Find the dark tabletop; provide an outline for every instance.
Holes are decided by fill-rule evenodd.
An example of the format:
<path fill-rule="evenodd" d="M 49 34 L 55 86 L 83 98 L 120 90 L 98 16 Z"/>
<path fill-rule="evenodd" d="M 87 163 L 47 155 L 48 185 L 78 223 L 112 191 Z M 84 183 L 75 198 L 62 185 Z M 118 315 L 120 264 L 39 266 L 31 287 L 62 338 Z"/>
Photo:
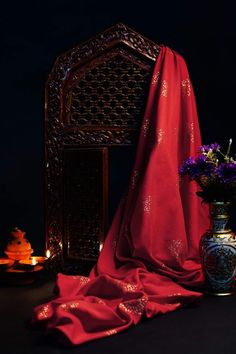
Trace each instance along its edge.
<path fill-rule="evenodd" d="M 205 296 L 199 303 L 165 315 L 160 315 L 152 319 L 143 321 L 139 324 L 117 335 L 88 343 L 70 349 L 61 347 L 54 341 L 46 337 L 42 329 L 33 329 L 29 324 L 33 308 L 37 305 L 47 301 L 52 296 L 55 282 L 55 276 L 40 276 L 32 285 L 0 285 L 0 354 L 43 354 L 70 353 L 89 354 L 93 353 L 110 354 L 120 353 L 125 354 L 155 354 L 159 353 L 204 354 L 212 353 L 217 354 L 236 354 L 236 296 L 221 297 Z"/>

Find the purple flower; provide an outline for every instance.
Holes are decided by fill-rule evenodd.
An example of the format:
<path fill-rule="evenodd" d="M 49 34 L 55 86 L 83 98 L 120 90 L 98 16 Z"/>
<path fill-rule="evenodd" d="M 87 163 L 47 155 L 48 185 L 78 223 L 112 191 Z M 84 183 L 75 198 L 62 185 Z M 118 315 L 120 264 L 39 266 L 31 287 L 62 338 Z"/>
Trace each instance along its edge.
<path fill-rule="evenodd" d="M 210 160 L 204 155 L 199 155 L 196 159 L 193 173 L 192 178 L 196 178 L 200 176 L 207 176 L 207 177 L 211 175 L 215 172 L 215 167 L 214 163 Z"/>
<path fill-rule="evenodd" d="M 236 164 L 232 163 L 222 163 L 218 166 L 217 171 L 217 176 L 221 179 L 223 183 L 229 184 L 236 181 Z"/>
<path fill-rule="evenodd" d="M 188 159 L 184 161 L 182 165 L 180 166 L 179 170 L 179 174 L 182 176 L 187 175 L 191 175 L 192 171 L 194 168 L 195 163 L 195 159 L 193 157 L 189 157 Z"/>
<path fill-rule="evenodd" d="M 214 143 L 210 145 L 213 152 L 216 152 L 220 150 L 220 145 L 218 143 Z"/>
<path fill-rule="evenodd" d="M 200 152 L 203 153 L 207 153 L 211 150 L 213 151 L 211 152 L 216 152 L 220 150 L 220 145 L 218 143 L 214 143 L 209 145 L 204 145 L 200 146 Z"/>
<path fill-rule="evenodd" d="M 180 176 L 189 175 L 190 179 L 195 179 L 199 177 L 200 176 L 209 176 L 215 171 L 215 167 L 213 163 L 204 155 L 199 155 L 195 160 L 193 157 L 189 157 L 182 165 L 179 170 Z"/>
<path fill-rule="evenodd" d="M 223 153 L 220 149 L 220 145 L 217 143 L 201 146 L 198 156 L 196 158 L 190 157 L 181 165 L 179 172 L 181 176 L 188 175 L 190 180 L 195 180 L 201 189 L 201 190 L 196 193 L 207 202 L 210 202 L 214 200 L 231 200 L 236 199 L 236 162 L 230 155 L 230 150 L 232 139 L 230 139 L 228 149 L 226 153 Z"/>

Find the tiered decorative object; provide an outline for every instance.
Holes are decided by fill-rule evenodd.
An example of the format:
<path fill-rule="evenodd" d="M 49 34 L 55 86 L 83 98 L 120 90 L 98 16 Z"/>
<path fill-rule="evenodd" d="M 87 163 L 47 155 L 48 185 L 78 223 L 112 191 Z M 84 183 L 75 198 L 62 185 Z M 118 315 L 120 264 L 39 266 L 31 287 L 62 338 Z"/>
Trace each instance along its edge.
<path fill-rule="evenodd" d="M 5 253 L 8 257 L 9 258 L 17 261 L 25 259 L 29 259 L 31 255 L 33 252 L 33 250 L 30 243 L 25 237 L 26 232 L 24 232 L 17 228 L 14 228 L 11 233 L 5 252 Z"/>
<path fill-rule="evenodd" d="M 47 259 L 46 257 L 31 257 L 33 250 L 29 241 L 25 237 L 25 232 L 16 227 L 11 232 L 9 240 L 6 247 L 5 254 L 8 256 L 4 258 L 0 258 L 0 281 L 4 283 L 16 285 L 20 285 L 31 284 L 35 279 L 37 274 L 41 272 L 44 268 L 44 264 Z"/>

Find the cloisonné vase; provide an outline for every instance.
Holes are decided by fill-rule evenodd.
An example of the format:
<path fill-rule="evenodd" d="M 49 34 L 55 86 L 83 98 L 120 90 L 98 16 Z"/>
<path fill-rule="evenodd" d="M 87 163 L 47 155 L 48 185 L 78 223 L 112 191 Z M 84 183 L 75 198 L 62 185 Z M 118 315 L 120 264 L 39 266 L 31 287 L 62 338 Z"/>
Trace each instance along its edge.
<path fill-rule="evenodd" d="M 210 294 L 219 296 L 230 295 L 234 293 L 236 266 L 236 239 L 235 234 L 228 228 L 229 210 L 230 202 L 213 202 L 209 204 L 210 208 L 210 228 L 202 235 L 200 243 L 200 253 L 201 261 L 205 282 L 205 291 Z"/>

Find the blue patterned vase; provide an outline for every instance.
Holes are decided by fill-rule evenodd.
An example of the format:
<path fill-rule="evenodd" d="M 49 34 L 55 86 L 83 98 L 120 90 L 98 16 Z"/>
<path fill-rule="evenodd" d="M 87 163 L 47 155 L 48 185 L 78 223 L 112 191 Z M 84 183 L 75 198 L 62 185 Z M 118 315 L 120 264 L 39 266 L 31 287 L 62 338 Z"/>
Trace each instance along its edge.
<path fill-rule="evenodd" d="M 203 235 L 200 242 L 200 255 L 205 281 L 205 289 L 207 293 L 220 296 L 233 294 L 235 284 L 236 262 L 236 239 L 235 234 L 227 227 L 229 218 L 229 213 L 228 211 L 230 204 L 229 202 L 212 202 L 210 205 L 210 229 L 206 231 Z"/>

